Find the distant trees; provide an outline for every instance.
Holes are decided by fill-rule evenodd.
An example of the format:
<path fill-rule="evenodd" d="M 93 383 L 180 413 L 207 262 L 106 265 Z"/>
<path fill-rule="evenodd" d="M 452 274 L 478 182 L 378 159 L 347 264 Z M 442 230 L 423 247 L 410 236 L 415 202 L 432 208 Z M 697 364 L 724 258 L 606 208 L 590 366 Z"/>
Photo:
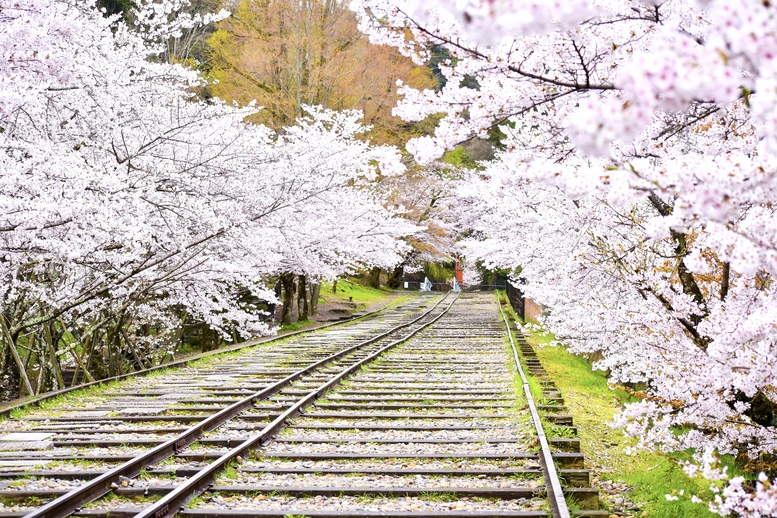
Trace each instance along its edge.
<path fill-rule="evenodd" d="M 348 2 L 343 0 L 244 0 L 238 3 L 231 16 L 219 24 L 219 28 L 209 39 L 209 74 L 219 81 L 208 89 L 215 96 L 245 104 L 253 100 L 265 108 L 251 119 L 278 128 L 293 123 L 302 113 L 304 105 L 320 105 L 335 110 L 356 109 L 363 111 L 365 124 L 372 126 L 368 136 L 375 142 L 398 144 L 405 140 L 406 124 L 390 114 L 397 100 L 396 83 L 398 79 L 419 88 L 432 87 L 435 83 L 430 69 L 416 65 L 391 47 L 371 45 L 367 37 L 358 30 L 355 16 L 348 8 Z"/>

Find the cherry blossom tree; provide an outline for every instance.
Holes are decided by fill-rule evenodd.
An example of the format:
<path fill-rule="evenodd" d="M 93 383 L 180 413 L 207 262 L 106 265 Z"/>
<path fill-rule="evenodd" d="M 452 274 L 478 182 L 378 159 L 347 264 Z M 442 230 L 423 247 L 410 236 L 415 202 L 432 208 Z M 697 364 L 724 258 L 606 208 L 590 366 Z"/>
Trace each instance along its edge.
<path fill-rule="evenodd" d="M 422 229 L 404 219 L 400 209 L 388 210 L 385 196 L 375 182 L 378 178 L 390 178 L 404 172 L 398 149 L 388 146 L 373 146 L 359 138 L 369 129 L 360 123 L 361 113 L 356 111 L 338 112 L 317 107 L 304 106 L 308 116 L 299 120 L 297 125 L 284 129 L 276 144 L 279 158 L 283 165 L 275 178 L 285 178 L 285 185 L 294 186 L 296 201 L 273 214 L 264 224 L 281 259 L 273 273 L 279 275 L 284 286 L 284 322 L 290 322 L 294 275 L 318 285 L 323 280 L 335 280 L 342 275 L 355 273 L 364 268 L 389 268 L 400 262 L 407 251 L 407 246 L 396 238 L 414 234 Z M 304 294 L 305 285 L 298 288 Z"/>
<path fill-rule="evenodd" d="M 244 301 L 275 298 L 261 280 L 303 256 L 307 271 L 323 276 L 342 273 L 357 264 L 391 264 L 403 245 L 394 238 L 413 230 L 384 209 L 378 197 L 365 196 L 351 203 L 333 203 L 368 188 L 371 177 L 399 172 L 396 150 L 356 142 L 354 135 L 363 130 L 356 112 L 339 114 L 310 107 L 309 117 L 280 137 L 264 127 L 243 122 L 257 107 L 239 109 L 215 99 L 201 101 L 192 94 L 203 82 L 196 72 L 167 60 L 169 38 L 224 15 L 175 17 L 176 10 L 186 2 L 142 2 L 132 17 L 139 25 L 132 29 L 116 16 L 106 17 L 87 2 L 59 0 L 0 2 L 0 62 L 0 139 L 2 143 L 0 193 L 0 275 L 3 279 L 1 332 L 6 393 L 12 395 L 17 384 L 29 393 L 63 386 L 62 365 L 73 365 L 87 380 L 149 365 L 169 353 L 179 340 L 185 319 L 201 320 L 228 338 L 271 332 L 258 309 Z M 306 251 L 288 249 L 278 229 L 299 216 L 308 227 L 297 245 Z M 342 244 L 321 243 L 322 235 L 343 235 Z"/>
<path fill-rule="evenodd" d="M 774 282 L 777 255 L 775 157 L 777 14 L 769 3 L 675 0 L 664 1 L 544 2 L 519 0 L 451 2 L 361 0 L 353 4 L 373 42 L 394 45 L 421 64 L 434 48 L 444 47 L 452 58 L 439 67 L 448 82 L 438 91 L 400 87 L 403 98 L 394 113 L 411 122 L 442 114 L 434 136 L 418 138 L 407 145 L 419 161 L 428 162 L 463 140 L 480 137 L 497 125 L 506 136 L 499 157 L 463 189 L 476 237 L 467 243 L 471 254 L 503 267 L 521 267 L 528 294 L 550 309 L 545 324 L 576 353 L 600 352 L 600 367 L 610 370 L 614 383 L 646 383 L 645 399 L 626 408 L 618 423 L 648 446 L 670 449 L 695 448 L 697 461 L 687 469 L 716 481 L 707 503 L 721 515 L 767 516 L 777 508 L 776 475 L 768 460 L 777 454 L 777 411 Z M 760 478 L 748 482 L 727 476 L 718 466 L 719 454 L 738 454 Z"/>

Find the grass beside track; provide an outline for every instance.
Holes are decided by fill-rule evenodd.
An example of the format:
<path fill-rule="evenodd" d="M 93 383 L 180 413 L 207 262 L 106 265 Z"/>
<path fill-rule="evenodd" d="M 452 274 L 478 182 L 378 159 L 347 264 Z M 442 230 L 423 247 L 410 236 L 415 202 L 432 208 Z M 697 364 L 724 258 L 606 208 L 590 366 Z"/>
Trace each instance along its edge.
<path fill-rule="evenodd" d="M 582 450 L 587 460 L 595 469 L 595 475 L 601 481 L 607 480 L 626 484 L 633 489 L 625 496 L 638 504 L 640 510 L 634 515 L 667 518 L 703 518 L 717 516 L 708 511 L 704 505 L 691 503 L 690 494 L 708 494 L 709 483 L 689 478 L 678 464 L 678 457 L 640 450 L 630 456 L 628 450 L 636 444 L 636 440 L 625 436 L 622 432 L 607 425 L 630 397 L 625 392 L 609 389 L 605 372 L 592 370 L 591 365 L 586 359 L 569 353 L 565 348 L 556 346 L 541 346 L 554 339 L 551 335 L 534 332 L 526 337 L 528 342 L 534 346 L 542 365 L 561 391 L 577 426 Z M 675 501 L 666 500 L 666 494 L 675 494 L 682 488 L 685 496 Z"/>
<path fill-rule="evenodd" d="M 337 283 L 337 293 L 332 293 L 332 283 L 323 283 L 319 299 L 320 303 L 333 302 L 339 302 L 351 301 L 357 304 L 368 304 L 382 299 L 395 291 L 385 288 L 374 288 L 366 286 L 344 279 L 340 279 Z"/>

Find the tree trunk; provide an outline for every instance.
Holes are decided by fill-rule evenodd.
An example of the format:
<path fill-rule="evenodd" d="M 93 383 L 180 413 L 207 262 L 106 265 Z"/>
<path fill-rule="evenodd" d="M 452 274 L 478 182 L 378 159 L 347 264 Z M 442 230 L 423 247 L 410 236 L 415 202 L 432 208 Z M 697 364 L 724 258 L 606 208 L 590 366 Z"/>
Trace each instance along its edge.
<path fill-rule="evenodd" d="M 139 351 L 126 332 L 126 330 L 122 327 L 120 331 L 126 345 L 134 360 L 134 370 L 142 370 L 147 368 L 143 360 Z"/>
<path fill-rule="evenodd" d="M 381 269 L 378 267 L 373 267 L 370 271 L 368 278 L 368 285 L 373 288 L 380 288 L 380 277 Z"/>
<path fill-rule="evenodd" d="M 729 290 L 730 268 L 730 262 L 724 262 L 723 265 L 721 285 L 720 292 L 720 300 L 725 301 Z"/>
<path fill-rule="evenodd" d="M 16 367 L 14 358 L 9 348 L 5 344 L 3 339 L 0 343 L 0 372 L 2 375 L 0 378 L 0 400 L 7 401 L 21 397 L 21 378 Z"/>
<path fill-rule="evenodd" d="M 309 314 L 309 308 L 307 290 L 307 286 L 306 277 L 303 275 L 299 275 L 298 285 L 299 289 L 298 296 L 298 320 L 303 321 L 308 320 Z"/>
<path fill-rule="evenodd" d="M 105 358 L 104 354 L 101 354 L 99 347 L 94 336 L 98 331 L 95 332 L 85 337 L 82 341 L 82 353 L 80 357 L 70 350 L 70 354 L 76 359 L 77 369 L 82 368 L 84 373 L 84 378 L 88 380 L 92 377 L 91 371 L 96 373 L 97 377 L 102 378 L 108 377 L 106 372 L 104 372 Z M 76 376 L 74 376 L 70 386 L 78 385 Z M 64 329 L 63 329 L 60 336 L 64 336 Z"/>
<path fill-rule="evenodd" d="M 218 333 L 214 330 L 206 323 L 202 323 L 202 337 L 201 350 L 204 352 L 215 350 L 218 346 L 218 342 L 219 338 Z"/>
<path fill-rule="evenodd" d="M 318 301 L 320 293 L 321 284 L 317 282 L 315 283 L 311 283 L 310 290 L 310 312 L 313 316 L 317 314 Z"/>
<path fill-rule="evenodd" d="M 395 289 L 400 288 L 401 282 L 402 277 L 404 272 L 403 265 L 400 264 L 391 271 L 388 278 L 386 285 L 390 288 Z"/>
<path fill-rule="evenodd" d="M 17 398 L 21 396 L 21 377 L 14 357 L 9 347 L 7 347 L 4 336 L 0 341 L 0 401 L 7 401 Z"/>
<path fill-rule="evenodd" d="M 283 303 L 281 315 L 281 324 L 291 324 L 292 322 L 293 299 L 294 285 L 294 275 L 291 273 L 285 273 L 280 276 L 283 292 Z"/>
<path fill-rule="evenodd" d="M 29 395 L 34 395 L 34 392 L 21 359 L 16 348 L 15 342 L 5 322 L 5 319 L 0 316 L 0 322 L 3 338 L 4 336 L 5 347 L 10 351 L 16 366 L 16 371 L 23 384 L 24 388 Z"/>
<path fill-rule="evenodd" d="M 59 360 L 56 354 L 56 345 L 53 339 L 53 335 L 51 332 L 51 325 L 47 323 L 43 325 L 44 338 L 49 355 L 49 359 L 57 385 L 57 389 L 64 389 L 65 385 Z"/>
<path fill-rule="evenodd" d="M 332 284 L 332 293 L 336 294 L 337 292 L 337 280 L 334 280 Z"/>

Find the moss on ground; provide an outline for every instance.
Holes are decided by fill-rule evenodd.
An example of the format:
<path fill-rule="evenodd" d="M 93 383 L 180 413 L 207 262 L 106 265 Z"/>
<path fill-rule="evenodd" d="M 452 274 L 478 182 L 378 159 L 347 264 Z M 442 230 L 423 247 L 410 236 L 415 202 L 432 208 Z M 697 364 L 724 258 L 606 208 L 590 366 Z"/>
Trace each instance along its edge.
<path fill-rule="evenodd" d="M 395 291 L 385 288 L 374 288 L 362 285 L 346 279 L 341 279 L 337 281 L 337 289 L 336 293 L 332 293 L 332 283 L 328 282 L 322 284 L 319 300 L 319 304 L 323 303 L 346 302 L 353 302 L 357 304 L 367 304 L 389 298 Z"/>

